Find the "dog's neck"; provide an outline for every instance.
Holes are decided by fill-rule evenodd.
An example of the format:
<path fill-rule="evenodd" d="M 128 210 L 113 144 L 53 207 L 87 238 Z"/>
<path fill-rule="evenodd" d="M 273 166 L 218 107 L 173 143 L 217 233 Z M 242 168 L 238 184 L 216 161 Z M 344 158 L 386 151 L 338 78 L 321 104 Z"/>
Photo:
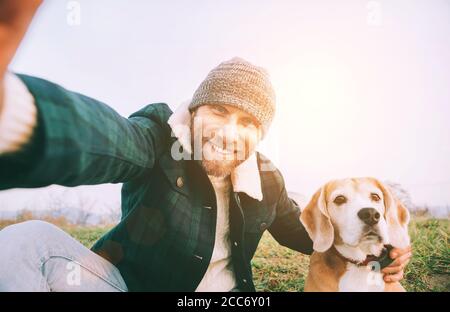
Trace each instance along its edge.
<path fill-rule="evenodd" d="M 341 256 L 349 262 L 356 264 L 363 264 L 366 262 L 371 261 L 371 256 L 377 257 L 380 256 L 384 248 L 383 244 L 375 244 L 371 243 L 369 244 L 361 244 L 355 247 L 344 244 L 337 245 L 333 245 L 333 248 L 335 248 L 337 254 Z"/>

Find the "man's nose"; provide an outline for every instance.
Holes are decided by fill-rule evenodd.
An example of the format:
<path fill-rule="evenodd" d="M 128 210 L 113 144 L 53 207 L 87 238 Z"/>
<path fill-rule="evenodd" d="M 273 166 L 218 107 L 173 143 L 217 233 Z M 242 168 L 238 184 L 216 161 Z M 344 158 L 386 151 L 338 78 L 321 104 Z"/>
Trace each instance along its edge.
<path fill-rule="evenodd" d="M 235 146 L 234 145 L 238 141 L 239 133 L 239 132 L 236 125 L 232 124 L 228 124 L 223 128 L 222 137 L 225 142 L 222 143 L 232 146 L 231 147 Z"/>
<path fill-rule="evenodd" d="M 376 209 L 372 208 L 363 208 L 357 213 L 358 217 L 366 224 L 372 226 L 378 223 L 380 218 L 380 214 Z"/>

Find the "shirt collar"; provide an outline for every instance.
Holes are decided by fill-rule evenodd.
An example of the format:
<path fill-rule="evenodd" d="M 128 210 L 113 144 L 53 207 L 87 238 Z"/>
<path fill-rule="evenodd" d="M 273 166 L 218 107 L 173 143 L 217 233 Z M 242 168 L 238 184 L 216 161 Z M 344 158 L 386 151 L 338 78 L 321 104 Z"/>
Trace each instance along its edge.
<path fill-rule="evenodd" d="M 234 192 L 243 192 L 255 199 L 261 201 L 263 197 L 261 187 L 261 180 L 257 162 L 256 154 L 254 151 L 248 158 L 234 169 L 230 176 Z M 192 154 L 190 129 L 191 119 L 191 115 L 188 108 L 190 102 L 186 102 L 181 104 L 169 118 L 168 123 L 172 130 L 173 134 L 178 140 L 184 149 L 188 154 Z"/>

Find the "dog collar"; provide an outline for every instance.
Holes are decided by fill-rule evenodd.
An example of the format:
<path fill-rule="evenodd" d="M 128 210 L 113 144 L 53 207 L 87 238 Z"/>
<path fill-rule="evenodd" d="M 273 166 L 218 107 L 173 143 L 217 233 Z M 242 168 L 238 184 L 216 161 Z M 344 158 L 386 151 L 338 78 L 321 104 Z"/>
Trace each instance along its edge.
<path fill-rule="evenodd" d="M 384 247 L 380 255 L 380 256 L 371 255 L 367 255 L 365 260 L 363 261 L 358 261 L 348 258 L 344 256 L 333 246 L 334 249 L 338 256 L 342 259 L 347 262 L 349 262 L 358 266 L 366 266 L 370 264 L 372 262 L 377 262 L 379 265 L 379 270 L 381 270 L 389 265 L 395 260 L 389 257 L 390 252 L 393 248 L 393 246 L 391 245 L 384 245 Z M 374 266 L 372 266 L 371 270 L 378 269 Z"/>

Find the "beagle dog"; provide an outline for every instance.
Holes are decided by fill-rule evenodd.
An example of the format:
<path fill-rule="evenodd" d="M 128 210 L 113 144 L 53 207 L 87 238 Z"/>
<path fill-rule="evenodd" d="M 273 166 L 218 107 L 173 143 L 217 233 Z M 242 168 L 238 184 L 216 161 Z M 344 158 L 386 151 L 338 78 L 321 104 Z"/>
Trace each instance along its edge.
<path fill-rule="evenodd" d="M 408 225 L 410 217 L 407 208 L 396 198 L 388 187 L 376 179 L 368 177 L 366 178 L 352 178 L 330 181 L 317 191 L 302 212 L 300 218 L 313 242 L 314 251 L 310 259 L 310 266 L 305 285 L 305 291 L 406 291 L 399 283 L 385 283 L 381 269 L 393 262 L 388 255 L 391 247 L 406 248 L 409 244 Z"/>

